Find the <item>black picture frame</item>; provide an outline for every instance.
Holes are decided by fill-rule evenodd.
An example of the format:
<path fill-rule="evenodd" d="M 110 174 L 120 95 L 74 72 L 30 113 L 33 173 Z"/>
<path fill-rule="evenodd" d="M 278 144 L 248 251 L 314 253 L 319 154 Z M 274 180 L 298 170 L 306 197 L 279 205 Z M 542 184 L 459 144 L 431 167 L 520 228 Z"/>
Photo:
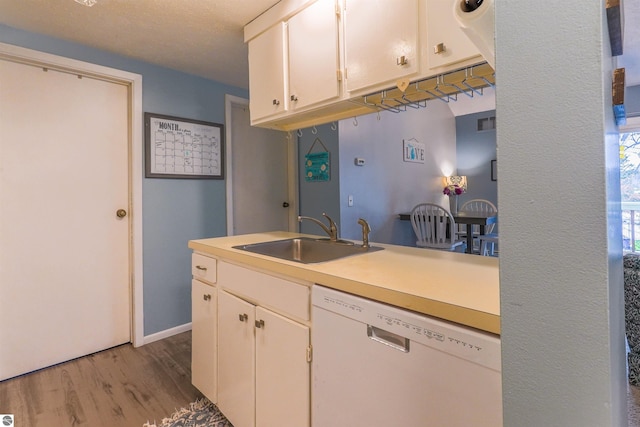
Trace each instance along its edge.
<path fill-rule="evenodd" d="M 146 112 L 144 116 L 145 134 L 145 178 L 202 179 L 224 179 L 224 155 L 225 141 L 223 124 Z"/>
<path fill-rule="evenodd" d="M 491 181 L 497 181 L 497 160 L 491 160 Z"/>

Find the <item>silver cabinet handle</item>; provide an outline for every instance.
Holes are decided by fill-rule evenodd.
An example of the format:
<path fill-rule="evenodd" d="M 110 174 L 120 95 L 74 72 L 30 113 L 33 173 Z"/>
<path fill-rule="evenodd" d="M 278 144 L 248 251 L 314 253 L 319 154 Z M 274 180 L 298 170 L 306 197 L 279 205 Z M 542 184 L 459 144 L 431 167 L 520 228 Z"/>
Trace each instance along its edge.
<path fill-rule="evenodd" d="M 243 322 L 248 320 L 248 315 L 245 313 L 241 313 L 243 314 L 239 314 L 239 319 L 242 323 Z"/>
<path fill-rule="evenodd" d="M 255 327 L 258 328 L 264 328 L 265 323 L 264 320 L 260 319 L 255 321 Z"/>
<path fill-rule="evenodd" d="M 446 48 L 444 44 L 445 43 L 438 43 L 438 44 L 434 46 L 434 54 L 441 54 L 445 52 L 446 52 Z"/>
<path fill-rule="evenodd" d="M 408 63 L 408 59 L 404 55 L 398 58 L 397 59 L 397 65 L 402 66 L 407 65 Z"/>
<path fill-rule="evenodd" d="M 209 294 L 205 294 L 204 296 L 203 294 L 203 298 L 206 302 L 207 301 L 211 300 L 211 295 Z"/>
<path fill-rule="evenodd" d="M 198 266 L 197 264 L 196 269 L 203 271 L 207 271 L 207 268 L 205 267 L 203 267 L 199 265 Z"/>
<path fill-rule="evenodd" d="M 276 99 L 273 99 L 272 104 L 278 106 L 276 105 L 280 105 L 280 101 Z"/>

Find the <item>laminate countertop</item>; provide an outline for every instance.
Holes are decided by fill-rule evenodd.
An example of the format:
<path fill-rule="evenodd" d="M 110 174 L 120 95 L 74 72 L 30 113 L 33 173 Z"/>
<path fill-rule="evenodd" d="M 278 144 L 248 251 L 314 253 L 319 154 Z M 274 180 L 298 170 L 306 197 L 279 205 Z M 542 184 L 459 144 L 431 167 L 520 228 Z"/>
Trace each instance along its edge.
<path fill-rule="evenodd" d="M 203 239 L 189 241 L 188 247 L 195 251 L 264 271 L 323 285 L 328 287 L 492 333 L 500 334 L 499 275 L 498 258 L 467 254 L 374 243 L 370 245 L 385 248 L 382 250 L 319 263 L 305 264 L 253 253 L 233 248 L 234 246 L 310 235 L 286 232 L 269 232 Z"/>

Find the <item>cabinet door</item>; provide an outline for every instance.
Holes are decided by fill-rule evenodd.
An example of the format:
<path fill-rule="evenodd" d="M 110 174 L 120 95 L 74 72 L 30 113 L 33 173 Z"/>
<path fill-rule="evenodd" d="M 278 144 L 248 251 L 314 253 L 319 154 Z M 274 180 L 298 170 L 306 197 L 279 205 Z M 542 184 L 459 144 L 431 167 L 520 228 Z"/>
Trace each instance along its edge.
<path fill-rule="evenodd" d="M 394 82 L 399 78 L 408 77 L 419 72 L 418 49 L 418 11 L 418 0 L 395 0 L 391 3 L 387 0 L 346 0 L 345 11 L 345 53 L 347 90 L 351 92 L 378 84 Z"/>
<path fill-rule="evenodd" d="M 285 23 L 280 23 L 248 42 L 250 105 L 251 120 L 255 121 L 285 111 L 287 103 L 285 97 L 285 68 L 286 64 L 285 49 Z"/>
<path fill-rule="evenodd" d="M 338 79 L 339 62 L 338 39 L 338 19 L 335 0 L 322 0 L 314 3 L 291 18 L 288 22 L 289 74 L 289 109 L 294 110 L 334 98 L 339 96 L 340 83 Z"/>
<path fill-rule="evenodd" d="M 256 327 L 256 427 L 308 427 L 310 423 L 310 364 L 307 358 L 307 353 L 310 341 L 308 327 L 283 317 L 261 307 L 256 307 L 256 318 L 260 327 Z"/>
<path fill-rule="evenodd" d="M 217 289 L 213 286 L 204 283 L 198 280 L 192 280 L 192 383 L 197 388 L 210 400 L 216 404 L 217 398 L 217 318 L 216 314 L 217 300 Z"/>
<path fill-rule="evenodd" d="M 255 385 L 254 381 L 255 373 L 255 338 L 254 333 L 255 325 L 255 306 L 221 290 L 218 296 L 218 319 L 219 325 L 218 344 L 218 406 L 233 425 L 241 427 L 255 427 Z"/>
<path fill-rule="evenodd" d="M 464 33 L 460 28 L 454 16 L 454 5 L 458 0 L 427 0 L 427 51 L 429 68 L 435 68 L 451 64 L 471 58 L 481 54 L 475 46 Z"/>

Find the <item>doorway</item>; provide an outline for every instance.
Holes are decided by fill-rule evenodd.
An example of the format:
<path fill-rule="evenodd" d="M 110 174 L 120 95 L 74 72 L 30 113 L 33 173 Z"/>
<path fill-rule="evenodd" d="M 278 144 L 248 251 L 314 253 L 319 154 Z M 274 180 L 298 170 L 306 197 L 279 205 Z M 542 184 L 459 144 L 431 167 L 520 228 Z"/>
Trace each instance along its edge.
<path fill-rule="evenodd" d="M 247 99 L 227 95 L 225 99 L 226 109 L 226 159 L 227 181 L 226 191 L 227 209 L 227 234 L 232 235 L 274 231 L 283 231 L 296 230 L 297 201 L 295 185 L 295 160 L 297 155 L 289 133 L 250 126 L 249 103 Z"/>

